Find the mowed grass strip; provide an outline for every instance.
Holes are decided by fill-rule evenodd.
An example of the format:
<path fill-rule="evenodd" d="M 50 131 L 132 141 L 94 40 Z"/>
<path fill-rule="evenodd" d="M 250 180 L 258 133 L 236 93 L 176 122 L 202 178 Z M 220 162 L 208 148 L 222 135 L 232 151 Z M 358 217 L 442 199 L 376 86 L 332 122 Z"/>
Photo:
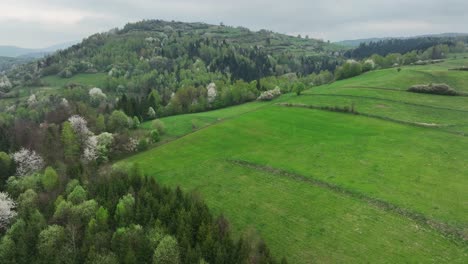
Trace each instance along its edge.
<path fill-rule="evenodd" d="M 444 134 L 367 118 L 303 109 L 292 109 L 270 106 L 205 129 L 155 149 L 137 155 L 123 162 L 139 162 L 146 173 L 155 175 L 162 183 L 181 186 L 186 189 L 199 191 L 211 207 L 226 214 L 232 222 L 236 233 L 251 226 L 259 231 L 271 245 L 275 254 L 289 256 L 292 263 L 329 262 L 356 262 L 364 260 L 371 262 L 463 262 L 467 260 L 466 248 L 461 247 L 433 231 L 425 228 L 410 220 L 381 211 L 353 198 L 343 197 L 328 191 L 289 179 L 283 179 L 247 168 L 240 168 L 228 163 L 225 159 L 238 159 L 283 169 L 306 176 L 315 175 L 321 180 L 378 198 L 461 228 L 466 228 L 466 171 L 466 139 L 458 138 Z"/>

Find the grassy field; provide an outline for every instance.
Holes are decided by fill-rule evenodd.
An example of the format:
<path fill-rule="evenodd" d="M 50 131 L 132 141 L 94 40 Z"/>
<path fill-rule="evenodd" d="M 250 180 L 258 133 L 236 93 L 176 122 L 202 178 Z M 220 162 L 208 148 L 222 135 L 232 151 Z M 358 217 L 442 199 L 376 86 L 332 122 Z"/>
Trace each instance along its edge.
<path fill-rule="evenodd" d="M 103 87 L 107 77 L 107 74 L 103 73 L 95 73 L 93 74 L 77 74 L 70 78 L 63 78 L 56 75 L 47 76 L 41 79 L 47 86 L 52 87 L 62 87 L 69 83 L 74 83 L 84 85 L 94 86 L 99 87 Z"/>
<path fill-rule="evenodd" d="M 258 231 L 271 247 L 275 256 L 287 256 L 290 263 L 362 263 L 466 263 L 468 259 L 468 163 L 468 136 L 468 97 L 460 96 L 455 97 L 408 93 L 404 90 L 412 84 L 435 82 L 447 82 L 460 91 L 468 91 L 468 72 L 447 71 L 455 65 L 468 65 L 468 59 L 452 59 L 440 64 L 403 67 L 399 73 L 394 69 L 375 71 L 354 78 L 307 90 L 302 96 L 286 95 L 271 103 L 254 103 L 203 113 L 163 118 L 167 132 L 166 137 L 176 140 L 124 160 L 120 164 L 138 162 L 146 173 L 153 175 L 163 184 L 176 185 L 200 193 L 215 212 L 224 214 L 230 219 L 235 235 L 250 229 Z M 369 116 L 277 105 L 281 102 L 314 106 L 354 106 L 356 110 Z M 431 123 L 438 126 L 424 127 L 411 124 Z M 144 123 L 143 128 L 151 128 L 151 123 Z"/>

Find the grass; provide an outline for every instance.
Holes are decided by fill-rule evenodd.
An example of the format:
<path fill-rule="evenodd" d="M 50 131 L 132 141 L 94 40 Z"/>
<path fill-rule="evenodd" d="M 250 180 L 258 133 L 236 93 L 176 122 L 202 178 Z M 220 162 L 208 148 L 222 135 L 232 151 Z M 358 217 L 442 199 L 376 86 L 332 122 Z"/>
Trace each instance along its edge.
<path fill-rule="evenodd" d="M 257 230 L 267 242 L 276 256 L 287 256 L 290 263 L 348 263 L 360 262 L 383 263 L 466 263 L 468 259 L 467 239 L 468 235 L 468 180 L 466 176 L 468 171 L 468 137 L 447 132 L 468 132 L 468 97 L 415 94 L 404 91 L 411 85 L 420 83 L 445 82 L 460 91 L 468 90 L 468 72 L 449 72 L 448 68 L 467 64 L 468 60 L 458 56 L 439 64 L 402 67 L 400 74 L 394 69 L 375 71 L 360 76 L 307 90 L 302 96 L 284 95 L 272 103 L 256 102 L 209 112 L 163 118 L 166 128 L 165 139 L 173 141 L 124 160 L 119 164 L 138 162 L 147 174 L 154 175 L 161 183 L 200 193 L 215 212 L 225 214 L 231 222 L 234 234 L 239 235 L 247 230 Z M 349 106 L 353 103 L 357 111 L 379 118 L 302 108 L 279 106 L 280 102 L 318 106 Z M 399 123 L 391 120 L 418 123 L 435 123 L 437 127 L 420 127 Z M 150 122 L 142 124 L 143 129 L 151 129 Z"/>
<path fill-rule="evenodd" d="M 166 145 L 132 157 L 125 162 L 139 162 L 146 172 L 153 174 L 164 184 L 177 185 L 200 192 L 211 207 L 227 215 L 238 231 L 253 225 L 268 241 L 277 255 L 288 255 L 292 263 L 313 261 L 336 262 L 355 262 L 364 257 L 371 262 L 400 262 L 410 259 L 423 261 L 431 259 L 461 261 L 466 255 L 463 249 L 434 231 L 414 224 L 411 220 L 388 213 L 358 201 L 290 179 L 276 177 L 267 173 L 232 165 L 225 160 L 233 158 L 281 168 L 310 177 L 314 177 L 388 201 L 454 225 L 462 225 L 467 222 L 464 188 L 468 182 L 461 172 L 443 178 L 439 178 L 441 167 L 453 172 L 456 166 L 463 166 L 467 139 L 455 140 L 460 147 L 440 157 L 439 153 L 445 153 L 443 135 L 417 128 L 361 117 L 304 109 L 284 109 L 278 106 L 270 106 L 200 131 Z M 382 250 L 388 242 L 392 245 L 391 249 Z M 421 143 L 421 133 L 428 137 Z M 423 159 L 420 152 L 429 153 Z M 396 135 L 389 138 L 387 134 Z"/>
<path fill-rule="evenodd" d="M 41 79 L 47 86 L 52 87 L 62 87 L 69 83 L 73 83 L 85 85 L 90 86 L 103 87 L 107 77 L 107 74 L 103 73 L 99 73 L 87 74 L 82 73 L 74 75 L 70 78 L 63 78 L 56 75 L 47 76 Z"/>

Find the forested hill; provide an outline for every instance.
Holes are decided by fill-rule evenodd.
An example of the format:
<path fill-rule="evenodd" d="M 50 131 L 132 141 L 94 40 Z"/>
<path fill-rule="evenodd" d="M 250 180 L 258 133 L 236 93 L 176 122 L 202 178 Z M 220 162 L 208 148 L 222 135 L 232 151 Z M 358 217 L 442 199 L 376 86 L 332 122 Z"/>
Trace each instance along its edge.
<path fill-rule="evenodd" d="M 392 53 L 398 53 L 403 54 L 412 51 L 423 51 L 431 47 L 438 45 L 448 45 L 450 48 L 459 45 L 463 50 L 465 43 L 468 43 L 468 35 L 446 35 L 434 36 L 425 36 L 403 39 L 384 39 L 367 42 L 363 42 L 356 48 L 345 52 L 345 56 L 351 58 L 361 59 L 369 57 L 374 54 L 385 56 Z"/>
<path fill-rule="evenodd" d="M 128 79 L 155 70 L 160 73 L 177 74 L 168 78 L 159 76 L 168 82 L 181 79 L 180 70 L 188 69 L 198 61 L 212 73 L 217 72 L 230 77 L 232 81 L 240 79 L 250 81 L 266 76 L 295 72 L 306 74 L 323 70 L 334 70 L 337 64 L 337 58 L 340 54 L 340 46 L 319 40 L 289 36 L 264 30 L 253 32 L 246 28 L 198 23 L 169 22 L 158 20 L 146 20 L 140 22 L 128 24 L 121 29 L 115 29 L 108 32 L 92 35 L 81 43 L 47 58 L 40 62 L 37 74 L 44 76 L 57 74 L 65 78 L 70 77 L 77 73 L 94 72 L 105 72 L 115 76 L 124 76 Z"/>

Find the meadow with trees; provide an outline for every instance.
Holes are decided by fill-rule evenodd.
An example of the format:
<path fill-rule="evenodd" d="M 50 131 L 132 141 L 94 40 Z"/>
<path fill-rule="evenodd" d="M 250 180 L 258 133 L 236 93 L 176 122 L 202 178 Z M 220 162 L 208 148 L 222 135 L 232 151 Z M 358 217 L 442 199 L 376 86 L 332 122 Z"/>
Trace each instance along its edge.
<path fill-rule="evenodd" d="M 0 74 L 0 263 L 277 263 L 356 262 L 364 258 L 371 262 L 466 262 L 465 166 L 468 126 L 466 119 L 468 92 L 466 38 L 449 38 L 384 41 L 362 45 L 353 50 L 320 40 L 284 35 L 265 30 L 255 31 L 221 25 L 144 20 L 88 37 L 80 43 L 39 60 L 15 66 Z"/>

